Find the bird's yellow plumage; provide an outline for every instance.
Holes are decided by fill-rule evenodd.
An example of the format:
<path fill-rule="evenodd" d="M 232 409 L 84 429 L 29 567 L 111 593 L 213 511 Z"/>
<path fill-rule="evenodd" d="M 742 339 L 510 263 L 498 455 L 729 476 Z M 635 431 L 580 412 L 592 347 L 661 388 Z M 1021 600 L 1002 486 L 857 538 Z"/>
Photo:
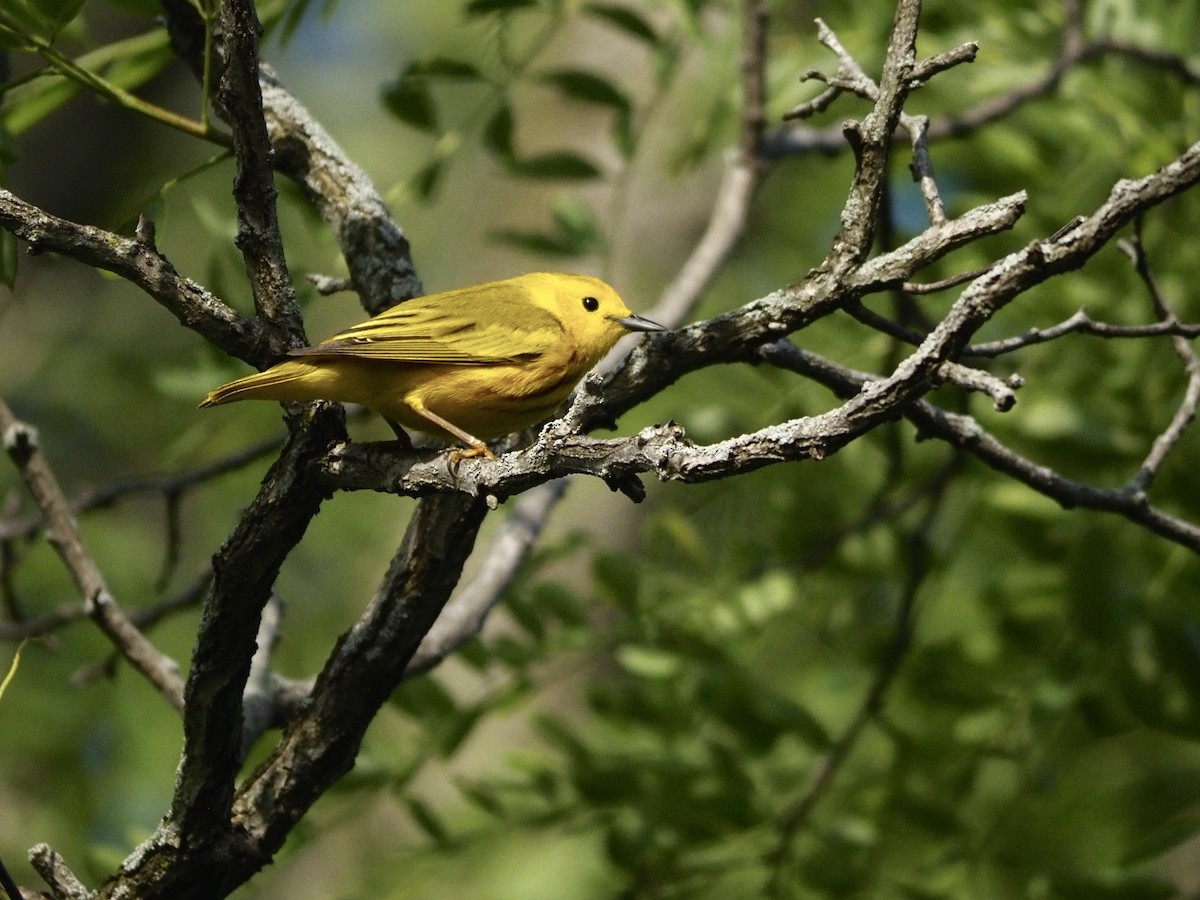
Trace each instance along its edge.
<path fill-rule="evenodd" d="M 589 276 L 533 272 L 523 276 L 416 298 L 402 303 L 315 346 L 297 349 L 271 368 L 216 388 L 199 406 L 204 407 L 244 399 L 289 401 L 330 400 L 358 403 L 403 426 L 467 444 L 471 449 L 458 455 L 491 455 L 483 441 L 533 425 L 553 413 L 577 382 L 626 332 L 662 330 L 661 326 L 631 313 L 614 289 L 601 280 Z"/>

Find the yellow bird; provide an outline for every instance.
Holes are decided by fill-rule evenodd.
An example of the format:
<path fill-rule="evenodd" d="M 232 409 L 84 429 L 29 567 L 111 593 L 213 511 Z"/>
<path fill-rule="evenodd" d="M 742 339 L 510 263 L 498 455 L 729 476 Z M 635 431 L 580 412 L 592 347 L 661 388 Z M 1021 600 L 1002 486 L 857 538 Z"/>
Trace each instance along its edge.
<path fill-rule="evenodd" d="M 328 400 L 357 403 L 377 412 L 390 422 L 469 445 L 469 450 L 455 452 L 457 458 L 492 454 L 484 441 L 531 426 L 551 415 L 587 371 L 628 331 L 663 331 L 663 327 L 631 312 L 613 288 L 597 278 L 573 274 L 533 273 L 518 277 L 415 298 L 402 303 L 315 346 L 294 350 L 272 367 L 217 388 L 200 404 L 200 408 L 243 399 L 290 401 Z"/>

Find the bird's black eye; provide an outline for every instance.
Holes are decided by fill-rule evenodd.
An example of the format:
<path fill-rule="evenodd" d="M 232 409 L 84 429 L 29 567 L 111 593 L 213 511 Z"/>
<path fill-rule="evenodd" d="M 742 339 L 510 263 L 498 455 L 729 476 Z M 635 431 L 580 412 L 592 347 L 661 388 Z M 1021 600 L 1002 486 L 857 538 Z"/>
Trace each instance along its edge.
<path fill-rule="evenodd" d="M 600 306 L 598 299 L 591 296 L 586 296 L 582 298 L 582 304 L 585 310 L 589 312 L 595 312 Z"/>

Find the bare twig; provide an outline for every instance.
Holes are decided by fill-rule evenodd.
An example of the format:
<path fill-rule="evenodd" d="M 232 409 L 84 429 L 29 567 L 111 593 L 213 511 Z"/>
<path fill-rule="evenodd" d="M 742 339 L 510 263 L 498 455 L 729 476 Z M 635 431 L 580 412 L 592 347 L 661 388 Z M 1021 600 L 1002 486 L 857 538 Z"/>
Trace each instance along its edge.
<path fill-rule="evenodd" d="M 972 417 L 946 411 L 927 401 L 921 400 L 904 408 L 903 415 L 916 425 L 922 437 L 943 440 L 972 454 L 992 468 L 1009 476 L 1067 508 L 1084 508 L 1116 514 L 1200 555 L 1200 527 L 1165 512 L 1149 503 L 1145 495 L 1125 488 L 1103 488 L 1070 479 L 1013 451 L 989 433 Z M 756 358 L 807 376 L 827 386 L 840 396 L 853 396 L 875 377 L 846 367 L 783 340 L 758 349 Z"/>
<path fill-rule="evenodd" d="M 152 645 L 117 605 L 98 567 L 86 547 L 56 478 L 38 445 L 36 432 L 29 426 L 17 420 L 7 405 L 0 399 L 0 431 L 5 449 L 46 517 L 49 538 L 72 577 L 89 613 L 117 648 L 155 687 L 178 712 L 183 710 L 183 683 L 176 663 Z"/>
<path fill-rule="evenodd" d="M 46 844 L 37 844 L 29 850 L 29 859 L 32 866 L 52 890 L 57 900 L 93 900 L 94 894 L 74 874 L 68 867 L 61 855 Z"/>
<path fill-rule="evenodd" d="M 83 603 L 65 603 L 52 611 L 37 617 L 8 622 L 0 622 L 0 640 L 20 640 L 33 637 L 41 637 L 54 631 L 69 623 L 85 618 L 90 614 L 88 606 Z M 129 612 L 129 618 L 138 629 L 147 630 L 168 616 L 183 609 L 193 607 L 199 603 L 212 578 L 211 568 L 206 567 L 189 585 L 174 595 L 150 606 L 134 609 Z"/>
<path fill-rule="evenodd" d="M 982 275 L 991 267 L 988 265 L 964 272 L 933 282 L 904 282 L 901 287 L 905 293 L 916 295 L 924 295 L 937 293 L 973 280 Z"/>
<path fill-rule="evenodd" d="M 1170 424 L 1155 440 L 1148 455 L 1131 481 L 1130 488 L 1135 492 L 1143 494 L 1148 490 L 1164 462 L 1195 418 L 1200 399 L 1200 357 L 1187 339 L 1174 334 L 1171 339 L 1174 351 L 1182 362 L 1188 377 L 1184 396 Z M 1132 240 L 1118 242 L 1118 246 L 1128 255 L 1149 293 L 1156 313 L 1162 321 L 1173 322 L 1175 318 L 1155 279 L 1142 240 L 1140 218 L 1134 224 Z"/>
<path fill-rule="evenodd" d="M 405 672 L 406 678 L 428 671 L 458 649 L 469 639 L 480 632 L 487 617 L 503 596 L 540 535 L 551 513 L 566 490 L 566 481 L 560 479 L 523 494 L 517 501 L 501 532 L 492 542 L 478 574 L 447 605 L 419 646 Z"/>
<path fill-rule="evenodd" d="M 1003 412 L 1012 408 L 1016 401 L 1015 390 L 1024 385 L 1022 379 L 1015 375 L 1003 379 L 990 373 L 955 362 L 948 361 L 939 367 L 938 376 L 944 380 L 971 391 L 982 393 L 990 397 L 996 410 Z"/>
<path fill-rule="evenodd" d="M 102 486 L 84 491 L 70 501 L 71 512 L 76 515 L 98 509 L 107 508 L 126 498 L 146 494 L 161 495 L 167 498 L 179 496 L 189 490 L 265 457 L 278 450 L 282 440 L 276 436 L 264 440 L 208 464 L 168 475 L 137 476 L 118 480 Z M 45 520 L 40 514 L 17 520 L 0 521 L 0 541 L 32 536 L 43 524 Z"/>
<path fill-rule="evenodd" d="M 6 191 L 0 188 L 0 225 L 38 250 L 58 252 L 86 265 L 112 272 L 140 288 L 175 316 L 181 322 L 227 353 L 251 363 L 270 359 L 265 332 L 254 320 L 242 316 L 197 283 L 179 275 L 169 261 L 150 245 L 92 226 L 78 224 L 49 214 Z"/>
<path fill-rule="evenodd" d="M 1096 321 L 1081 309 L 1064 321 L 1046 328 L 1031 328 L 1020 335 L 989 342 L 969 345 L 962 355 L 972 357 L 996 357 L 1038 344 L 1045 343 L 1073 333 L 1113 339 L 1176 336 L 1186 339 L 1200 338 L 1200 324 L 1182 323 L 1172 317 L 1158 322 L 1139 325 L 1121 325 Z"/>
<path fill-rule="evenodd" d="M 1009 116 L 1028 103 L 1053 94 L 1067 74 L 1078 65 L 1114 56 L 1121 56 L 1167 72 L 1189 85 L 1200 85 L 1200 66 L 1184 56 L 1107 37 L 1101 37 L 1088 41 L 1085 35 L 1081 7 L 1078 0 L 1068 0 L 1064 4 L 1067 14 L 1058 54 L 1045 74 L 1005 94 L 983 100 L 965 112 L 938 117 L 931 120 L 928 127 L 928 140 L 933 141 L 962 137 Z M 765 136 L 764 153 L 768 158 L 811 153 L 830 155 L 845 152 L 847 144 L 839 125 L 817 128 L 797 125 L 795 120 L 828 108 L 842 91 L 832 88 L 794 110 L 789 125 Z M 922 75 L 922 65 L 932 65 L 940 56 L 914 65 L 913 72 Z M 948 52 L 952 55 L 966 54 L 969 44 Z"/>
<path fill-rule="evenodd" d="M 924 198 L 931 224 L 938 225 L 946 222 L 946 214 L 934 176 L 932 163 L 928 149 L 928 118 L 924 116 L 908 116 L 906 129 L 910 135 L 913 151 L 911 170 Z"/>

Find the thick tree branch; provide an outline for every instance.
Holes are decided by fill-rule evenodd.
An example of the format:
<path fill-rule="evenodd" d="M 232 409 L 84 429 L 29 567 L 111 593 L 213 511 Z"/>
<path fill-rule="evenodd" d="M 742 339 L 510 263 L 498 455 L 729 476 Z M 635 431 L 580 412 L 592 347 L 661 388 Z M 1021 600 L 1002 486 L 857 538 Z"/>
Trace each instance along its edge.
<path fill-rule="evenodd" d="M 664 480 L 696 481 L 722 477 L 785 460 L 821 458 L 893 415 L 932 385 L 942 364 L 959 356 L 975 331 L 1016 296 L 1056 275 L 1080 267 L 1136 215 L 1200 181 L 1200 147 L 1199 143 L 1175 161 L 1143 179 L 1118 183 L 1105 204 L 1052 237 L 1009 255 L 971 283 L 937 327 L 891 376 L 864 385 L 861 392 L 841 407 L 823 415 L 792 421 L 704 448 L 687 443 L 680 430 L 671 426 L 647 429 L 635 438 L 595 442 L 550 425 L 532 447 L 491 460 L 466 460 L 453 472 L 442 458 L 399 457 L 377 445 L 341 445 L 320 463 L 330 489 L 373 489 L 405 494 L 451 491 L 506 497 L 566 473 L 589 473 L 609 480 L 649 471 Z M 647 341 L 633 353 L 623 373 L 633 370 L 642 382 L 632 394 L 637 400 L 670 383 L 685 369 L 741 358 L 773 330 L 788 330 L 779 319 L 811 316 L 831 302 L 819 290 L 846 292 L 846 284 L 830 285 L 817 274 L 794 290 L 766 297 L 728 315 Z M 637 401 L 619 390 L 611 398 L 592 395 L 586 384 L 581 395 L 584 408 L 571 418 L 583 426 L 622 412 Z M 883 266 L 886 280 L 906 277 Z M 767 317 L 767 310 L 779 310 L 778 320 Z M 873 261 L 862 269 L 882 268 Z M 751 326 L 742 333 L 736 325 Z"/>
<path fill-rule="evenodd" d="M 363 306 L 374 315 L 400 302 L 424 292 L 414 267 L 409 242 L 365 171 L 351 161 L 333 139 L 300 102 L 284 88 L 273 71 L 265 65 L 261 67 L 262 100 L 278 169 L 296 182 L 335 235 L 350 272 L 350 285 L 359 293 Z"/>
<path fill-rule="evenodd" d="M 248 361 L 267 358 L 267 333 L 256 321 L 242 316 L 198 284 L 179 275 L 169 261 L 151 244 L 121 236 L 93 226 L 77 224 L 51 215 L 0 188 L 0 226 L 29 243 L 31 251 L 60 253 L 86 265 L 112 272 L 134 284 L 174 315 L 182 325 L 191 329 L 230 355 Z"/>
<path fill-rule="evenodd" d="M 458 581 L 488 507 L 482 501 L 458 496 L 427 497 L 418 507 L 401 546 L 374 600 L 354 627 L 340 639 L 305 703 L 290 723 L 270 757 L 241 788 L 235 808 L 235 827 L 246 837 L 243 851 L 251 861 L 267 860 L 312 803 L 353 765 L 363 733 L 384 701 L 404 676 L 410 660 Z"/>
<path fill-rule="evenodd" d="M 270 362 L 294 348 L 307 344 L 293 285 L 285 260 L 276 209 L 277 192 L 273 180 L 273 153 L 265 125 L 259 79 L 258 42 L 262 30 L 252 0 L 223 0 L 221 7 L 222 40 L 219 45 L 223 63 L 217 91 L 219 105 L 232 130 L 236 168 L 233 189 L 238 219 L 237 244 L 242 252 L 259 319 L 268 329 L 272 355 Z"/>
<path fill-rule="evenodd" d="M 235 777 L 244 754 L 242 704 L 263 609 L 269 598 L 280 564 L 296 545 L 325 495 L 297 471 L 332 436 L 344 436 L 343 420 L 324 404 L 316 404 L 310 418 L 289 417 L 289 439 L 252 505 L 213 562 L 214 582 L 204 609 L 187 686 L 184 745 L 171 811 L 143 859 L 152 858 L 180 836 L 195 847 L 217 847 L 227 839 Z M 220 105 L 232 127 L 237 165 L 234 192 L 238 200 L 239 222 L 238 242 L 245 259 L 260 317 L 270 330 L 272 357 L 306 342 L 278 231 L 270 151 L 259 92 L 257 45 L 259 25 L 250 0 L 226 0 L 222 5 L 223 36 Z M 174 853 L 176 865 L 155 871 L 155 891 L 176 892 L 184 866 Z M 120 879 L 105 885 L 104 891 L 120 893 Z"/>

